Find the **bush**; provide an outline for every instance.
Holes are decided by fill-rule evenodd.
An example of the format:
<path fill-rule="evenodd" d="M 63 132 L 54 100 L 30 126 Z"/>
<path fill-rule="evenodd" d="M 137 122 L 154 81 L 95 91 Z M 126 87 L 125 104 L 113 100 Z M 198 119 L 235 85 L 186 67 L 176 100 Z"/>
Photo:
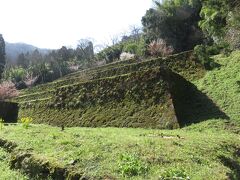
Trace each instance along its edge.
<path fill-rule="evenodd" d="M 148 166 L 141 161 L 136 155 L 124 154 L 123 153 L 120 157 L 120 161 L 118 165 L 120 171 L 123 176 L 134 176 L 144 174 L 146 174 L 148 170 Z"/>
<path fill-rule="evenodd" d="M 116 60 L 119 60 L 120 56 L 121 55 L 123 46 L 121 44 L 118 44 L 111 46 L 104 49 L 97 54 L 96 58 L 99 60 L 104 60 L 107 62 L 105 63 L 110 63 Z"/>
<path fill-rule="evenodd" d="M 136 41 L 130 40 L 123 43 L 122 42 L 123 46 L 123 51 L 129 53 L 134 54 L 138 57 L 142 57 L 146 55 L 146 49 L 147 51 L 146 46 L 145 39 L 142 37 L 140 37 L 139 40 Z"/>
<path fill-rule="evenodd" d="M 156 56 L 166 56 L 171 54 L 175 51 L 174 50 L 172 46 L 168 46 L 166 42 L 167 41 L 165 41 L 162 39 L 158 39 L 153 41 L 148 45 L 148 49 L 151 55 Z"/>
<path fill-rule="evenodd" d="M 205 68 L 209 70 L 215 68 L 217 65 L 213 60 L 211 57 L 212 55 L 216 55 L 220 53 L 223 53 L 225 55 L 229 55 L 231 51 L 231 50 L 228 44 L 224 42 L 222 42 L 222 43 L 210 45 L 197 45 L 194 49 L 194 54 L 201 63 L 202 64 L 203 64 Z"/>
<path fill-rule="evenodd" d="M 4 83 L 3 81 L 0 85 L 0 101 L 1 101 L 12 98 L 18 96 L 19 92 L 17 90 L 15 86 L 12 82 L 6 81 Z"/>
<path fill-rule="evenodd" d="M 213 60 L 210 56 L 210 55 L 207 50 L 206 46 L 202 45 L 197 45 L 194 49 L 194 54 L 200 62 L 202 64 L 203 64 L 206 69 L 211 69 L 211 63 Z"/>
<path fill-rule="evenodd" d="M 136 54 L 138 49 L 138 45 L 135 43 L 130 43 L 126 45 L 123 49 L 123 51 L 134 54 Z"/>
<path fill-rule="evenodd" d="M 4 74 L 4 79 L 7 81 L 11 81 L 15 83 L 17 83 L 21 81 L 23 81 L 23 80 L 25 77 L 27 73 L 27 71 L 21 67 L 15 67 L 11 68 L 5 69 Z"/>

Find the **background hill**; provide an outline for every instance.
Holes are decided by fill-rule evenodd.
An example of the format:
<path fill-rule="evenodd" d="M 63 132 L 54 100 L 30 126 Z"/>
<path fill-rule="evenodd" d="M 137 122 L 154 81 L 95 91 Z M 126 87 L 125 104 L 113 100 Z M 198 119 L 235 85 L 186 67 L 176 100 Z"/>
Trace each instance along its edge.
<path fill-rule="evenodd" d="M 42 54 L 46 54 L 51 51 L 49 50 L 51 49 L 42 49 L 32 45 L 24 43 L 10 43 L 6 42 L 5 44 L 6 56 L 8 60 L 12 62 L 16 62 L 16 60 L 19 54 L 24 53 L 24 54 L 28 52 L 30 53 L 34 51 L 35 49 L 39 49 L 37 50 Z"/>

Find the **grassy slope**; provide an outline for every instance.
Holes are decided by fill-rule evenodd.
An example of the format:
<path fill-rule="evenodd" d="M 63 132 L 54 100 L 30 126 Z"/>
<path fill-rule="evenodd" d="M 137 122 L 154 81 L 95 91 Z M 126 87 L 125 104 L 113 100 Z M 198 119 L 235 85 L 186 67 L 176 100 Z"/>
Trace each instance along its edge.
<path fill-rule="evenodd" d="M 48 157 L 52 162 L 57 162 L 66 167 L 71 161 L 76 160 L 75 166 L 79 172 L 84 172 L 87 177 L 96 177 L 129 178 L 127 175 L 134 175 L 134 168 L 141 169 L 138 176 L 132 178 L 137 179 L 149 178 L 156 179 L 165 173 L 164 171 L 170 172 L 172 169 L 184 172 L 193 179 L 227 179 L 226 173 L 230 173 L 234 174 L 230 169 L 221 163 L 221 158 L 235 159 L 239 162 L 240 158 L 233 156 L 239 146 L 240 136 L 226 132 L 217 132 L 205 131 L 204 133 L 192 131 L 180 130 L 176 130 L 172 131 L 135 129 L 99 128 L 94 129 L 86 128 L 68 128 L 62 132 L 59 128 L 42 125 L 37 126 L 33 126 L 26 130 L 22 126 L 12 127 L 8 127 L 0 132 L 0 137 L 13 141 L 18 143 L 20 149 L 34 149 L 34 152 L 44 157 Z M 126 169 L 130 169 L 128 174 L 121 168 L 122 164 Z M 121 156 L 130 158 L 124 162 Z M 181 136 L 178 139 L 177 135 Z"/>
<path fill-rule="evenodd" d="M 160 130 L 104 128 L 68 128 L 62 132 L 60 128 L 43 125 L 32 126 L 28 130 L 20 126 L 6 127 L 0 132 L 0 137 L 17 142 L 20 149 L 33 149 L 33 152 L 47 158 L 51 161 L 56 162 L 67 166 L 72 160 L 76 160 L 75 168 L 91 177 L 119 178 L 126 179 L 130 176 L 134 179 L 157 179 L 161 176 L 171 176 L 174 174 L 184 177 L 186 175 L 193 179 L 240 179 L 239 167 L 240 169 L 240 130 L 239 126 L 240 92 L 240 86 L 237 81 L 240 81 L 240 52 L 235 52 L 228 58 L 217 56 L 215 59 L 222 67 L 209 72 L 201 80 L 194 82 L 198 88 L 204 92 L 229 116 L 230 120 L 214 119 L 210 119 L 200 123 L 177 130 Z M 140 173 L 136 176 L 133 175 L 136 169 Z"/>
<path fill-rule="evenodd" d="M 220 55 L 214 57 L 215 62 L 220 63 L 221 67 L 208 72 L 207 73 L 204 78 L 194 82 L 198 89 L 207 94 L 220 108 L 229 118 L 229 120 L 213 119 L 208 120 L 199 124 L 187 127 L 187 129 L 196 129 L 203 130 L 209 127 L 216 129 L 225 129 L 240 134 L 240 70 L 240 51 L 234 51 L 229 57 L 225 57 Z"/>
<path fill-rule="evenodd" d="M 9 158 L 10 160 L 9 154 L 7 154 L 4 150 L 0 148 L 0 179 L 3 180 L 10 180 L 8 179 L 15 180 L 23 180 L 28 178 L 20 173 L 21 172 L 15 171 L 10 169 L 9 164 Z"/>
<path fill-rule="evenodd" d="M 199 89 L 208 95 L 216 104 L 220 106 L 223 111 L 230 117 L 230 119 L 240 122 L 240 52 L 236 51 L 231 54 L 231 56 L 227 57 L 219 56 L 221 55 L 214 57 L 215 61 L 221 65 L 221 67 L 212 71 L 208 72 L 206 76 L 196 83 Z"/>

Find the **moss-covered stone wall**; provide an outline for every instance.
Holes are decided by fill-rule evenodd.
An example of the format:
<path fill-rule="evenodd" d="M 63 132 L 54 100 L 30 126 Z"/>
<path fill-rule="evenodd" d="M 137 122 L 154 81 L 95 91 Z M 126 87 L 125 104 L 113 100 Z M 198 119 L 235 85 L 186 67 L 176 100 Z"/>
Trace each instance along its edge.
<path fill-rule="evenodd" d="M 56 89 L 53 93 L 53 98 L 43 101 L 26 101 L 21 103 L 20 107 L 20 117 L 25 116 L 29 116 L 33 117 L 34 121 L 38 123 L 46 123 L 54 125 L 77 126 L 103 127 L 108 126 L 123 127 L 170 128 L 170 129 L 179 127 L 176 116 L 169 89 L 169 79 L 168 79 L 170 71 L 158 68 L 145 71 L 131 73 L 129 74 L 82 83 L 66 86 Z"/>
<path fill-rule="evenodd" d="M 94 127 L 99 126 L 134 127 L 169 128 L 175 128 L 179 126 L 175 111 L 182 121 L 182 117 L 179 113 L 180 106 L 178 102 L 175 89 L 181 89 L 186 85 L 187 80 L 197 79 L 203 76 L 205 72 L 204 68 L 195 58 L 192 54 L 192 50 L 163 58 L 162 57 L 140 61 L 134 60 L 122 61 L 73 73 L 66 76 L 52 83 L 45 84 L 21 91 L 21 95 L 13 100 L 20 103 L 20 117 L 25 116 L 29 116 L 33 117 L 35 122 L 40 123 L 46 123 L 54 125 L 79 126 L 90 126 Z M 178 105 L 174 108 L 174 103 Z M 182 82 L 181 78 L 186 79 Z"/>

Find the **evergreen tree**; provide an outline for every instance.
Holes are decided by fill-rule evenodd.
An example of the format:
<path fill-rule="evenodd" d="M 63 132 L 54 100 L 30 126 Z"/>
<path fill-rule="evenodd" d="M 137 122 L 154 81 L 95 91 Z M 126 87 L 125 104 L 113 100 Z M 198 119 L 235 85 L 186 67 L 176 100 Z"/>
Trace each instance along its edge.
<path fill-rule="evenodd" d="M 239 14 L 240 6 L 240 2 L 236 0 L 202 0 L 202 4 L 203 6 L 200 13 L 201 19 L 199 23 L 199 25 L 203 31 L 206 37 L 213 40 L 215 44 L 220 45 L 226 43 L 227 43 L 233 47 L 231 48 L 240 48 L 239 44 L 240 40 L 239 36 L 240 30 L 240 12 Z"/>
<path fill-rule="evenodd" d="M 17 65 L 23 67 L 25 69 L 27 69 L 29 65 L 29 62 L 27 58 L 26 58 L 24 53 L 22 53 L 18 55 L 17 61 Z"/>
<path fill-rule="evenodd" d="M 192 49 L 196 44 L 200 44 L 202 41 L 202 33 L 198 26 L 198 23 L 200 19 L 199 13 L 201 9 L 201 4 L 200 0 L 167 0 L 162 3 L 155 1 L 156 7 L 149 9 L 143 17 L 142 20 L 144 35 L 147 45 L 153 41 L 158 39 L 162 39 L 167 42 L 167 44 L 173 46 L 176 52 Z"/>
<path fill-rule="evenodd" d="M 5 42 L 2 36 L 2 34 L 0 34 L 0 79 L 1 79 L 3 71 L 4 71 L 5 63 L 6 63 L 5 60 Z"/>

